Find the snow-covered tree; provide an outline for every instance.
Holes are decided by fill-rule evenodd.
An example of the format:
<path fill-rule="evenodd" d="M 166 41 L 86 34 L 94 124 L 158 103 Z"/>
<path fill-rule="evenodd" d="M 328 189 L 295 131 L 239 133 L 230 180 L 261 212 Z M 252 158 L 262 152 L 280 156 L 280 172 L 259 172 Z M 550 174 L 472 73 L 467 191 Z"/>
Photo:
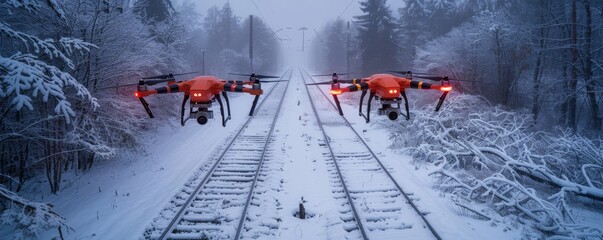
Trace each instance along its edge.
<path fill-rule="evenodd" d="M 490 105 L 474 96 L 453 94 L 446 105 L 438 113 L 434 113 L 431 106 L 413 110 L 414 114 L 410 124 L 398 125 L 392 136 L 396 140 L 391 147 L 410 153 L 418 163 L 432 166 L 431 174 L 437 181 L 436 187 L 449 194 L 450 199 L 464 212 L 481 219 L 500 219 L 504 217 L 516 219 L 528 226 L 540 231 L 541 237 L 596 238 L 601 236 L 602 232 L 575 218 L 573 209 L 579 208 L 583 201 L 599 201 L 603 195 L 603 183 L 601 163 L 603 158 L 603 143 L 600 138 L 592 140 L 563 129 L 547 132 L 537 131 L 531 116 L 527 114 L 507 111 Z"/>
<path fill-rule="evenodd" d="M 391 11 L 385 0 L 367 0 L 360 3 L 364 15 L 355 16 L 358 29 L 359 50 L 362 60 L 362 73 L 366 75 L 384 71 L 390 69 L 397 69 L 399 66 L 397 55 L 399 48 L 397 44 L 398 39 L 395 22 L 396 21 L 392 15 Z"/>
<path fill-rule="evenodd" d="M 174 9 L 171 0 L 137 0 L 134 4 L 133 12 L 143 18 L 145 22 L 162 22 L 169 19 L 172 15 L 174 13 Z"/>
<path fill-rule="evenodd" d="M 82 131 L 63 131 L 63 128 L 74 129 L 74 121 L 77 117 L 77 112 L 84 108 L 93 111 L 98 107 L 97 99 L 93 97 L 86 87 L 69 73 L 77 67 L 72 58 L 85 54 L 96 46 L 78 39 L 69 37 L 38 37 L 39 32 L 31 29 L 16 30 L 13 25 L 21 26 L 23 16 L 35 16 L 39 13 L 53 13 L 49 15 L 61 22 L 67 20 L 64 10 L 54 1 L 11 0 L 0 3 L 0 38 L 2 42 L 0 53 L 0 106 L 2 110 L 2 125 L 0 133 L 0 146 L 3 150 L 2 165 L 14 167 L 6 176 L 3 168 L 0 189 L 0 200 L 3 210 L 2 223 L 16 223 L 21 238 L 33 238 L 39 230 L 50 227 L 65 226 L 64 220 L 54 213 L 48 205 L 29 202 L 19 197 L 8 188 L 14 182 L 13 175 L 18 175 L 17 191 L 23 182 L 24 174 L 32 166 L 42 162 L 47 164 L 47 171 L 52 172 L 48 164 L 55 164 L 60 170 L 63 166 L 60 162 L 61 154 L 74 148 L 86 149 L 111 154 L 112 149 L 81 135 Z M 47 175 L 52 182 L 60 181 L 60 171 Z M 45 147 L 47 154 L 41 156 L 31 153 L 38 153 Z M 51 147 L 55 150 L 47 152 Z"/>

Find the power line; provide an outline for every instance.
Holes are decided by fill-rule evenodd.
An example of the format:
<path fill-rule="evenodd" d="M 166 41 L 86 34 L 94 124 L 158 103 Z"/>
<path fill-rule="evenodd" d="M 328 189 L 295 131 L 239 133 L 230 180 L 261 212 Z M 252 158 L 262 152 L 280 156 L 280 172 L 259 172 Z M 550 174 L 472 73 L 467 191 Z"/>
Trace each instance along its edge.
<path fill-rule="evenodd" d="M 279 40 L 281 40 L 280 36 L 279 38 L 278 36 L 270 26 L 268 26 L 268 23 L 265 16 L 256 3 L 255 0 L 252 0 L 252 2 L 255 7 L 258 11 L 261 17 L 260 17 L 264 22 L 264 23 L 267 27 L 270 32 Z"/>
<path fill-rule="evenodd" d="M 326 22 L 328 16 L 334 1 L 335 0 L 331 0 L 325 13 L 323 17 L 323 22 Z"/>
<path fill-rule="evenodd" d="M 339 19 L 344 13 L 345 15 L 345 13 L 349 8 L 354 1 L 355 0 L 351 0 L 348 4 L 346 8 L 344 10 L 338 17 Z"/>
<path fill-rule="evenodd" d="M 263 13 L 258 6 L 255 1 L 256 0 L 252 0 L 252 2 L 255 7 L 258 11 L 261 17 L 263 18 L 264 22 L 266 22 L 266 18 Z"/>

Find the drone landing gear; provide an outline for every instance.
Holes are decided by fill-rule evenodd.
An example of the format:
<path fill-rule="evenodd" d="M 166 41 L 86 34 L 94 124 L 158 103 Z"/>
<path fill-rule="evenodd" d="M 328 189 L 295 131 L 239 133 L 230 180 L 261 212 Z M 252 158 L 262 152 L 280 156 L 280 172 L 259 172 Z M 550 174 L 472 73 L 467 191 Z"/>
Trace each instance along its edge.
<path fill-rule="evenodd" d="M 337 95 L 333 94 L 332 95 L 336 104 L 336 106 L 339 112 L 339 114 L 343 116 L 344 115 L 342 109 L 340 105 L 340 103 L 338 99 Z"/>
<path fill-rule="evenodd" d="M 405 116 L 407 121 L 408 120 L 410 119 L 409 110 L 408 100 L 406 95 L 405 91 L 401 91 L 403 92 L 401 94 L 405 102 L 405 107 L 406 115 L 402 114 L 401 115 Z M 399 104 L 398 105 L 399 107 Z"/>
<path fill-rule="evenodd" d="M 400 113 L 400 104 L 401 98 L 396 98 L 398 99 L 385 99 L 387 100 L 381 99 L 381 101 L 382 107 L 378 110 L 379 115 L 387 115 L 389 119 L 393 121 L 397 119 L 399 115 L 404 115 Z M 394 104 L 398 105 L 396 107 L 392 107 L 393 103 Z"/>
<path fill-rule="evenodd" d="M 184 113 L 185 105 L 188 99 L 189 99 L 189 95 L 185 95 L 183 101 L 181 111 L 181 124 L 183 127 L 188 119 L 196 119 L 200 125 L 204 125 L 210 120 L 208 119 L 213 119 L 213 111 L 209 110 L 211 106 L 211 101 L 202 103 L 194 102 L 190 102 L 190 108 L 189 117 L 184 118 Z M 231 114 L 229 100 L 227 95 L 223 91 L 223 94 L 226 104 L 228 116 L 225 116 L 224 111 L 223 104 L 221 100 L 220 95 L 215 95 L 215 100 L 219 103 L 220 107 L 220 111 L 222 118 L 222 124 L 225 128 L 227 121 L 231 119 Z"/>
<path fill-rule="evenodd" d="M 260 96 L 258 95 L 256 95 L 253 101 L 252 106 L 249 113 L 249 116 L 253 116 L 254 111 Z"/>
<path fill-rule="evenodd" d="M 371 105 L 372 101 L 375 96 L 375 93 L 371 92 L 370 91 L 369 98 L 367 104 L 367 113 L 366 115 L 362 113 L 362 102 L 365 95 L 366 95 L 366 91 L 363 91 L 363 92 L 361 96 L 359 107 L 359 115 L 365 118 L 367 124 L 368 123 L 370 122 L 370 113 Z"/>
<path fill-rule="evenodd" d="M 401 113 L 400 106 L 401 108 L 401 98 L 393 99 L 379 99 L 382 107 L 378 109 L 379 115 L 387 115 L 389 119 L 393 121 L 397 119 L 400 115 L 405 117 L 409 121 L 409 113 L 408 100 L 405 92 L 402 92 L 402 96 L 405 102 L 405 106 L 406 114 Z M 359 110 L 359 115 L 365 118 L 366 122 L 369 123 L 370 121 L 370 111 L 373 99 L 376 95 L 374 93 L 370 93 L 369 98 L 367 104 L 367 109 L 366 116 L 362 111 L 362 104 L 365 94 L 366 96 L 366 91 L 363 91 L 360 99 Z M 394 103 L 397 106 L 393 107 Z"/>
<path fill-rule="evenodd" d="M 447 91 L 445 91 L 441 96 L 439 99 L 438 103 L 435 110 L 436 112 L 439 111 L 440 107 L 442 106 L 443 102 L 444 101 L 446 97 L 449 92 Z"/>
<path fill-rule="evenodd" d="M 185 121 L 187 120 L 188 120 L 188 118 L 185 120 L 184 117 L 184 111 L 186 102 L 189 98 L 189 95 L 187 94 L 185 94 L 184 97 L 182 104 L 181 113 L 181 125 L 183 126 L 185 125 Z"/>
<path fill-rule="evenodd" d="M 229 102 L 226 94 L 224 92 L 224 96 L 227 104 L 228 112 L 229 114 L 227 118 L 225 118 L 223 105 L 220 95 L 218 94 L 215 95 L 215 99 L 216 99 L 220 106 L 220 111 L 222 119 L 222 124 L 224 128 L 226 126 L 226 122 L 231 119 L 230 112 Z"/>
<path fill-rule="evenodd" d="M 154 118 L 154 117 L 150 109 L 148 104 L 144 98 L 140 97 L 139 98 L 139 99 L 141 102 L 146 111 L 150 118 Z"/>

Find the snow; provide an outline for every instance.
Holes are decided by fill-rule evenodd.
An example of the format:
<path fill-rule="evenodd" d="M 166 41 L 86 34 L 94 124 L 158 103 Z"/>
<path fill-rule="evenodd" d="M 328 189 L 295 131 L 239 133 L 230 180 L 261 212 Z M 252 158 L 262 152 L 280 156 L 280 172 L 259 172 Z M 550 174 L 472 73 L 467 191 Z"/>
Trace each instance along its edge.
<path fill-rule="evenodd" d="M 232 118 L 223 129 L 219 120 L 214 119 L 204 126 L 200 126 L 193 121 L 188 121 L 184 127 L 180 127 L 178 118 L 174 117 L 174 126 L 166 126 L 148 134 L 156 136 L 140 136 L 150 140 L 142 153 L 122 153 L 117 160 L 98 163 L 86 174 L 79 176 L 71 176 L 68 186 L 58 195 L 33 193 L 33 200 L 50 202 L 54 204 L 55 211 L 67 219 L 69 225 L 75 228 L 74 232 L 64 233 L 66 239 L 136 239 L 141 237 L 144 230 L 194 172 L 213 156 L 215 152 L 235 130 L 237 130 L 246 119 L 246 114 L 251 104 L 251 97 L 231 95 Z M 58 235 L 57 230 L 49 230 L 40 239 L 49 239 Z M 46 191 L 46 182 L 38 187 Z"/>
<path fill-rule="evenodd" d="M 216 118 L 203 127 L 190 120 L 185 127 L 180 127 L 175 115 L 173 125 L 163 127 L 140 136 L 149 140 L 141 151 L 121 152 L 116 159 L 97 163 L 88 173 L 76 176 L 66 176 L 66 187 L 57 195 L 38 193 L 47 189 L 44 180 L 26 190 L 32 200 L 53 203 L 55 211 L 65 218 L 74 231 L 64 233 L 66 239 L 139 239 L 159 213 L 182 188 L 189 178 L 216 155 L 227 141 L 247 119 L 246 113 L 251 101 L 249 96 L 241 95 L 230 97 L 233 117 L 224 129 Z M 247 215 L 243 237 L 256 237 L 260 239 L 361 239 L 339 181 L 333 172 L 334 166 L 326 148 L 299 74 L 295 71 L 269 146 L 269 159 L 262 168 L 262 184 L 258 185 Z M 343 100 L 342 105 L 346 117 L 380 159 L 389 171 L 438 232 L 443 239 L 520 239 L 528 228 L 513 222 L 511 218 L 495 218 L 487 220 L 479 220 L 458 206 L 444 193 L 434 188 L 436 181 L 429 174 L 436 170 L 431 165 L 416 165 L 410 156 L 404 155 L 388 148 L 391 144 L 389 124 L 409 124 L 401 119 L 394 122 L 373 112 L 372 122 L 367 124 L 357 113 L 357 106 L 347 104 Z M 399 239 L 401 235 L 393 235 L 388 231 L 379 231 L 388 227 L 382 219 L 396 217 L 388 213 L 395 207 L 385 204 L 374 205 L 372 199 L 390 199 L 397 202 L 399 197 L 376 184 L 369 189 L 368 184 L 386 181 L 376 174 L 374 179 L 354 179 L 359 183 L 367 183 L 367 188 L 350 188 L 353 197 L 361 191 L 372 191 L 363 206 L 379 212 L 378 217 L 365 217 L 366 227 L 379 233 L 380 239 Z M 318 104 L 318 110 L 321 117 L 337 115 L 323 96 L 311 96 Z M 334 117 L 323 119 L 329 127 L 329 137 L 333 139 L 350 139 L 354 137 L 332 130 L 340 122 Z M 396 226 L 400 229 L 422 226 L 421 222 L 402 216 L 404 223 Z M 42 233 L 41 239 L 49 239 L 58 235 L 55 228 Z M 198 214 L 187 217 L 209 220 L 224 216 Z M 300 202 L 305 206 L 307 218 L 302 220 L 297 217 Z M 365 169 L 372 169 L 371 165 L 357 165 Z M 336 146 L 337 149 L 346 149 L 344 145 Z M 178 229 L 193 227 L 179 225 Z M 268 116 L 261 121 L 269 121 Z"/>

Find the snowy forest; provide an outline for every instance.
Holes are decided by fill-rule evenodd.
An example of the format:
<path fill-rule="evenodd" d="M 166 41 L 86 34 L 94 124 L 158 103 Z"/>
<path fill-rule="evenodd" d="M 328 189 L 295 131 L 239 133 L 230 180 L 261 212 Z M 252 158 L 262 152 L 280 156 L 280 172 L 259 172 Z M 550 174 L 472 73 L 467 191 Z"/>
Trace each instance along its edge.
<path fill-rule="evenodd" d="M 425 106 L 426 98 L 415 94 L 410 121 L 376 123 L 389 130 L 390 148 L 401 154 L 410 154 L 417 166 L 429 165 L 436 169 L 429 174 L 438 189 L 468 215 L 485 219 L 514 215 L 538 231 L 524 234 L 529 238 L 551 237 L 588 239 L 603 237 L 601 229 L 581 224 L 578 218 L 586 212 L 603 210 L 603 76 L 603 3 L 599 0 L 463 0 L 400 0 L 404 7 L 393 9 L 387 0 L 359 0 L 362 14 L 348 20 L 335 15 L 321 28 L 308 32 L 307 68 L 316 73 L 347 72 L 358 78 L 390 71 L 428 72 L 452 78 L 454 92 L 441 111 L 434 115 L 432 106 Z M 285 69 L 282 42 L 262 17 L 236 16 L 230 2 L 201 12 L 196 7 L 206 1 L 182 0 L 9 0 L 0 2 L 0 105 L 2 120 L 0 131 L 0 222 L 15 229 L 11 234 L 16 239 L 34 239 L 47 229 L 70 230 L 70 224 L 48 204 L 31 200 L 20 194 L 35 182 L 44 181 L 46 194 L 61 195 L 65 179 L 84 175 L 100 162 L 118 161 L 123 152 L 136 152 L 147 143 L 139 135 L 152 133 L 164 124 L 175 128 L 181 99 L 170 95 L 157 96 L 155 109 L 163 113 L 150 121 L 133 96 L 132 88 L 112 86 L 137 84 L 140 78 L 159 74 L 188 72 L 226 77 L 230 72 L 247 73 L 251 70 L 275 75 Z M 251 22 L 253 26 L 253 60 L 249 59 Z M 342 98 L 343 103 L 355 105 L 357 98 Z"/>

